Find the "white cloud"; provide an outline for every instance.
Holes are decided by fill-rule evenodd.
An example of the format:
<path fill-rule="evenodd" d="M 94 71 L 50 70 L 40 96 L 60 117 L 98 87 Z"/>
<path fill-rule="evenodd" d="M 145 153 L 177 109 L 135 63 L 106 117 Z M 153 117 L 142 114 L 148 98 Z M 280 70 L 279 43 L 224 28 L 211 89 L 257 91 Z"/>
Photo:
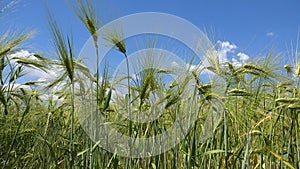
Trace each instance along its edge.
<path fill-rule="evenodd" d="M 23 89 L 27 91 L 31 91 L 31 90 L 30 86 L 16 83 L 14 84 L 9 84 L 11 85 L 5 84 L 4 84 L 3 88 L 5 88 L 3 89 L 7 91 L 10 90 L 17 90 L 22 88 Z"/>
<path fill-rule="evenodd" d="M 237 46 L 236 45 L 231 43 L 228 41 L 219 41 L 217 42 L 220 47 L 219 52 L 218 50 L 219 56 L 219 62 L 222 63 L 227 62 L 228 60 L 228 53 L 234 53 L 235 49 L 237 49 Z"/>
<path fill-rule="evenodd" d="M 240 67 L 248 61 L 250 57 L 246 54 L 242 52 L 240 52 L 236 54 L 236 49 L 238 49 L 238 47 L 234 44 L 228 41 L 217 41 L 217 49 L 214 51 L 210 51 L 208 55 L 213 58 L 218 57 L 219 61 L 219 64 L 224 64 L 225 62 L 229 62 L 236 67 Z M 209 60 L 205 58 L 204 59 L 202 63 L 203 66 L 206 67 L 210 66 Z M 208 73 L 210 72 L 204 71 L 202 72 L 204 73 Z"/>
<path fill-rule="evenodd" d="M 33 55 L 33 53 L 28 52 L 30 51 L 25 50 L 21 50 L 8 56 L 8 59 L 9 57 L 11 63 L 13 64 L 17 64 L 15 60 L 17 58 L 23 58 L 36 60 L 36 59 Z"/>
<path fill-rule="evenodd" d="M 190 72 L 191 71 L 197 70 L 198 73 L 205 74 L 214 74 L 213 72 L 205 68 L 209 66 L 214 63 L 210 63 L 210 59 L 214 60 L 216 58 L 220 59 L 219 60 L 218 64 L 225 64 L 223 63 L 228 62 L 232 63 L 232 65 L 236 67 L 240 67 L 244 64 L 250 59 L 249 55 L 246 54 L 242 52 L 238 52 L 237 55 L 235 50 L 239 48 L 234 44 L 228 41 L 217 41 L 217 49 L 210 51 L 208 51 L 207 56 L 203 58 L 202 63 L 199 67 L 199 65 L 191 65 L 187 63 L 185 67 L 190 68 Z M 170 63 L 175 67 L 179 67 L 178 63 L 173 62 L 175 63 Z"/>
<path fill-rule="evenodd" d="M 240 52 L 236 55 L 239 56 L 241 62 L 244 63 L 250 58 L 247 54 Z"/>
<path fill-rule="evenodd" d="M 35 66 L 29 67 L 25 67 L 24 69 L 24 73 L 30 78 L 38 78 L 38 81 L 51 80 L 55 79 L 61 75 L 63 71 L 63 70 L 62 66 L 56 65 L 46 65 L 48 66 L 46 70 L 44 71 L 34 67 Z M 25 59 L 39 60 L 34 56 L 32 55 L 35 53 L 30 53 L 29 51 L 25 50 L 21 50 L 9 56 L 9 57 L 12 64 L 18 65 L 15 60 L 17 58 L 27 58 Z"/>
<path fill-rule="evenodd" d="M 17 66 L 20 64 L 16 63 L 16 59 L 18 58 L 22 58 L 36 60 L 38 59 L 32 55 L 34 54 L 29 52 L 30 51 L 25 50 L 21 50 L 15 53 L 10 55 L 9 58 L 11 63 Z M 24 67 L 24 72 L 27 76 L 32 77 L 42 77 L 47 75 L 47 73 L 46 72 L 34 67 L 34 66 L 30 67 Z"/>
<path fill-rule="evenodd" d="M 228 41 L 219 41 L 216 43 L 220 44 L 221 48 L 221 50 L 229 52 L 235 51 L 233 50 L 238 48 L 237 47 L 235 44 L 232 44 Z"/>
<path fill-rule="evenodd" d="M 269 32 L 265 34 L 267 35 L 265 36 L 274 36 L 274 32 Z"/>
<path fill-rule="evenodd" d="M 233 62 L 231 62 L 233 66 L 238 67 L 240 67 L 248 61 L 250 57 L 246 54 L 241 52 L 240 52 L 236 55 L 240 58 L 236 59 L 238 58 L 232 58 L 231 61 Z"/>
<path fill-rule="evenodd" d="M 51 67 L 50 65 L 46 71 L 42 71 L 39 75 L 38 73 L 38 77 L 39 81 L 48 81 L 56 79 L 61 75 L 62 75 L 63 69 L 61 66 L 57 65 L 51 65 Z"/>
<path fill-rule="evenodd" d="M 37 90 L 42 91 L 44 91 L 45 87 L 52 83 L 52 82 L 60 77 L 64 71 L 62 66 L 58 65 L 50 64 L 52 65 L 45 65 L 47 66 L 45 70 L 43 70 L 39 69 L 34 66 L 28 67 L 30 66 L 24 66 L 23 68 L 23 72 L 26 76 L 27 81 L 31 80 L 35 80 L 37 83 Z M 15 61 L 19 58 L 29 59 L 33 60 L 37 60 L 39 59 L 34 56 L 34 53 L 30 53 L 29 51 L 25 50 L 21 50 L 9 56 L 10 62 L 12 64 L 16 66 L 20 66 L 20 64 Z M 60 90 L 64 88 L 64 85 L 68 82 L 64 80 L 58 85 L 54 87 L 48 92 L 52 92 Z"/>
<path fill-rule="evenodd" d="M 242 63 L 238 60 L 234 58 L 232 58 L 232 65 L 236 67 L 241 67 L 242 65 Z"/>

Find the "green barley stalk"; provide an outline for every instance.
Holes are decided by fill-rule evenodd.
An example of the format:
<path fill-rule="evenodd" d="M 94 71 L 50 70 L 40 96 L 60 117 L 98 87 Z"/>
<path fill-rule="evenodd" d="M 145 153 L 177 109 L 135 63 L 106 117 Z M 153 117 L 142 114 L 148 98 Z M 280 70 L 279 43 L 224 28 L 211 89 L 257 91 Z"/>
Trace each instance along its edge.
<path fill-rule="evenodd" d="M 93 38 L 95 48 L 96 56 L 96 107 L 96 134 L 95 138 L 98 138 L 98 134 L 99 132 L 98 128 L 99 124 L 98 118 L 99 110 L 98 106 L 100 105 L 99 100 L 99 63 L 99 50 L 98 39 L 99 37 L 97 31 L 99 28 L 99 19 L 97 16 L 96 11 L 94 7 L 95 5 L 92 0 L 84 0 L 86 1 L 80 0 L 76 0 L 77 2 L 77 7 L 74 6 L 68 1 L 70 5 L 74 12 L 84 25 L 89 32 L 90 34 Z M 93 165 L 93 157 L 91 153 L 90 164 L 90 169 Z M 91 115 L 91 122 L 92 124 L 94 119 Z M 92 141 L 91 140 L 90 145 L 92 149 L 93 145 Z"/>
<path fill-rule="evenodd" d="M 106 33 L 103 38 L 114 46 L 116 49 L 117 50 L 123 54 L 126 60 L 127 78 L 127 82 L 128 94 L 126 99 L 125 99 L 127 102 L 127 114 L 131 120 L 132 114 L 131 111 L 131 88 L 130 81 L 129 62 L 128 57 L 126 51 L 126 47 L 125 42 L 123 38 L 123 32 L 118 32 L 114 30 L 108 30 L 107 28 L 105 33 Z M 133 126 L 132 122 L 133 121 L 129 120 L 129 137 L 131 137 L 133 132 Z M 132 152 L 132 143 L 130 138 L 129 147 L 129 154 L 131 158 Z M 128 168 L 131 168 L 131 159 L 130 159 L 127 165 Z"/>
<path fill-rule="evenodd" d="M 75 113 L 75 109 L 74 105 L 75 101 L 74 96 L 75 91 L 74 90 L 74 80 L 75 64 L 73 51 L 71 41 L 69 37 L 65 38 L 63 34 L 60 30 L 57 23 L 51 15 L 49 15 L 49 23 L 55 50 L 60 62 L 59 64 L 65 69 L 65 71 L 62 75 L 62 77 L 68 77 L 70 81 L 71 85 L 71 130 L 70 157 L 70 168 L 73 168 L 75 162 L 74 137 L 75 127 L 74 129 Z M 60 78 L 58 79 L 62 79 L 64 78 Z"/>
<path fill-rule="evenodd" d="M 1 168 L 5 169 L 7 167 L 6 165 L 9 159 L 10 154 L 13 147 L 15 143 L 17 135 L 18 135 L 20 130 L 21 126 L 23 123 L 25 117 L 29 112 L 31 105 L 30 106 L 31 95 L 28 99 L 28 100 L 25 101 L 26 105 L 26 107 L 22 114 L 22 116 L 18 126 L 15 134 L 13 138 L 10 146 L 7 152 L 7 154 L 3 164 L 3 167 Z"/>

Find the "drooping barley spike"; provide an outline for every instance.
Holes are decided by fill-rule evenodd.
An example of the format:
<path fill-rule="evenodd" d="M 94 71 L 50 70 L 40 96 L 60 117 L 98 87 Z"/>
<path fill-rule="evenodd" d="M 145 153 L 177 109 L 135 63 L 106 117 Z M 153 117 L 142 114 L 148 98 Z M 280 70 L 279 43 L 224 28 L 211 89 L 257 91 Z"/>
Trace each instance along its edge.
<path fill-rule="evenodd" d="M 300 102 L 300 99 L 298 98 L 279 98 L 275 100 L 275 102 L 287 104 L 290 104 Z"/>
<path fill-rule="evenodd" d="M 122 54 L 126 54 L 126 47 L 123 37 L 124 36 L 122 31 L 110 30 L 106 29 L 105 31 L 105 35 L 103 36 L 103 40 L 104 39 L 110 43 L 114 46 L 115 46 L 117 50 L 121 52 Z M 112 29 L 114 29 L 113 27 Z"/>
<path fill-rule="evenodd" d="M 289 64 L 285 64 L 284 67 L 289 75 L 289 73 L 292 73 L 292 68 Z"/>
<path fill-rule="evenodd" d="M 197 85 L 197 87 L 199 91 L 201 94 L 205 94 L 205 93 L 209 92 L 212 86 L 211 84 L 205 84 L 201 85 Z"/>
<path fill-rule="evenodd" d="M 297 62 L 295 73 L 296 77 L 299 77 L 300 75 L 300 61 L 298 64 Z"/>
<path fill-rule="evenodd" d="M 290 109 L 300 109 L 300 104 L 298 103 L 299 104 L 293 103 L 295 104 L 291 104 L 287 107 Z"/>
<path fill-rule="evenodd" d="M 236 89 L 232 89 L 228 91 L 228 94 L 234 96 L 251 96 L 251 93 L 248 92 L 244 90 L 235 88 Z"/>
<path fill-rule="evenodd" d="M 262 73 L 266 73 L 266 71 L 265 71 L 261 68 L 255 65 L 251 64 L 245 64 L 243 67 L 248 70 L 254 70 Z"/>

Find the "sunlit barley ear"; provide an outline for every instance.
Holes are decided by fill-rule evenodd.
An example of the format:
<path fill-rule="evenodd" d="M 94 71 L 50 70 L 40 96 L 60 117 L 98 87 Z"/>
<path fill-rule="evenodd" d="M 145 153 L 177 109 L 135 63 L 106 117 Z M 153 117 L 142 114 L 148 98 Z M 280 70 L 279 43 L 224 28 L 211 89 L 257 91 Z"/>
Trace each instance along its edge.
<path fill-rule="evenodd" d="M 87 29 L 92 36 L 96 47 L 98 47 L 98 36 L 99 38 L 97 31 L 99 28 L 100 22 L 99 18 L 96 13 L 94 7 L 95 5 L 92 0 L 76 0 L 77 4 L 76 6 L 72 3 L 69 0 L 68 2 L 70 6 L 79 19 L 80 19 Z"/>
<path fill-rule="evenodd" d="M 106 29 L 105 32 L 105 36 L 104 34 L 103 39 L 109 42 L 112 47 L 114 47 L 119 51 L 125 55 L 126 55 L 126 46 L 125 44 L 123 31 L 118 31 L 113 28 L 109 29 Z"/>
<path fill-rule="evenodd" d="M 286 70 L 288 74 L 292 73 L 292 68 L 289 64 L 285 64 L 287 65 L 284 65 L 284 67 Z"/>
<path fill-rule="evenodd" d="M 299 77 L 300 75 L 300 62 L 298 62 L 295 69 L 296 69 L 295 72 L 296 77 Z"/>

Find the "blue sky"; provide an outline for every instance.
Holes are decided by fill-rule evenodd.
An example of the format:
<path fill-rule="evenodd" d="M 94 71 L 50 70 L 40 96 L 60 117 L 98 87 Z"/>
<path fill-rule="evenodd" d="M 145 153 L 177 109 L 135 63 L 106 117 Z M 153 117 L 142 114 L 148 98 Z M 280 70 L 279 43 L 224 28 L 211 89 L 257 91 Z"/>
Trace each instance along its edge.
<path fill-rule="evenodd" d="M 210 0 L 192 0 L 188 1 L 170 0 L 153 0 L 149 1 L 135 0 L 106 0 L 102 0 L 96 7 L 105 22 L 122 16 L 139 12 L 161 12 L 173 14 L 188 20 L 203 30 L 206 29 L 209 34 L 214 38 L 214 42 L 219 40 L 224 41 L 228 41 L 238 47 L 238 50 L 246 53 L 250 55 L 258 55 L 273 47 L 275 52 L 283 52 L 289 50 L 291 42 L 296 42 L 298 33 L 300 28 L 300 1 L 296 0 L 238 0 L 234 1 Z M 36 30 L 35 37 L 29 42 L 33 50 L 43 50 L 51 53 L 51 41 L 50 43 L 45 8 L 46 3 L 51 12 L 55 14 L 65 31 L 72 32 L 78 50 L 84 43 L 89 36 L 87 32 L 64 0 L 22 0 L 7 17 L 1 22 L 13 29 L 21 29 Z"/>

